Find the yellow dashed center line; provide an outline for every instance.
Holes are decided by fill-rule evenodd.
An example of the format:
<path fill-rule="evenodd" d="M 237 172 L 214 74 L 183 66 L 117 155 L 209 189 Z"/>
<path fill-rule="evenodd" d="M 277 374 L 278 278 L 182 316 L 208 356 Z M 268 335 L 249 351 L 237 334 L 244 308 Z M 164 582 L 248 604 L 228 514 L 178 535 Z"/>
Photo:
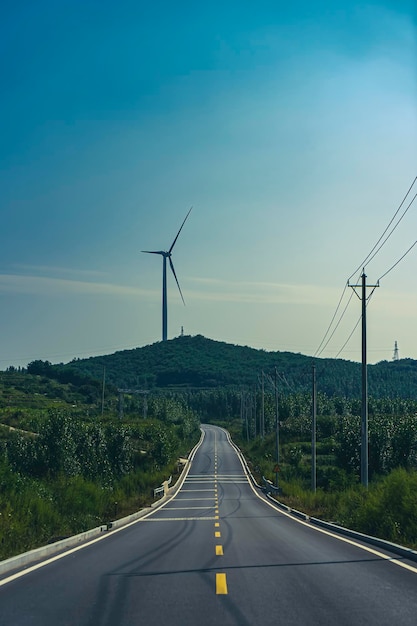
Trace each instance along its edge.
<path fill-rule="evenodd" d="M 225 573 L 217 573 L 216 576 L 216 594 L 220 595 L 224 595 L 228 594 L 226 575 Z"/>
<path fill-rule="evenodd" d="M 215 443 L 214 466 L 215 470 L 214 483 L 215 505 L 215 520 L 219 520 L 219 504 L 218 493 L 217 470 L 217 464 L 218 460 L 217 455 L 217 439 L 215 434 Z M 216 573 L 216 595 L 227 595 L 228 593 L 226 577 L 226 573 Z M 223 556 L 223 545 L 215 545 L 215 552 L 216 556 Z M 220 530 L 216 530 L 214 534 L 216 538 L 220 538 L 221 534 Z M 214 528 L 219 528 L 221 522 L 215 521 Z"/>

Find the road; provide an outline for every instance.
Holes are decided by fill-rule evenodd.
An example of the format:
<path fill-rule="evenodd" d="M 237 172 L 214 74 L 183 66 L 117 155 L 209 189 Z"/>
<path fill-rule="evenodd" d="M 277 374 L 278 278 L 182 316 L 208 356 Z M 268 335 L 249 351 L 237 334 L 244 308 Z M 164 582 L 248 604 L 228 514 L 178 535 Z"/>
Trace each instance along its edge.
<path fill-rule="evenodd" d="M 116 529 L 80 549 L 73 550 L 40 568 L 16 577 L 4 576 L 0 583 L 0 625 L 5 626 L 131 626 L 140 624 L 180 626 L 233 625 L 239 626 L 298 625 L 415 625 L 417 621 L 417 564 L 389 553 L 328 532 L 291 517 L 271 504 L 251 486 L 239 457 L 224 431 L 214 426 L 203 426 L 204 438 L 194 457 L 187 476 L 177 495 L 153 513 L 121 530 Z"/>

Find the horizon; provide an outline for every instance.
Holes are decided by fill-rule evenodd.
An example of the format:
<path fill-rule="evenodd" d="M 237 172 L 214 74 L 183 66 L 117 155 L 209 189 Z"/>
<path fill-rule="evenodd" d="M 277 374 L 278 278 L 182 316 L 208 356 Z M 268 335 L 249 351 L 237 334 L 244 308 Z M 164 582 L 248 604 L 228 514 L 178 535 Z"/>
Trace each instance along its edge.
<path fill-rule="evenodd" d="M 231 346 L 241 348 L 246 348 L 260 352 L 264 352 L 270 354 L 288 354 L 295 355 L 319 361 L 324 360 L 332 360 L 336 357 L 316 357 L 298 352 L 294 352 L 286 350 L 268 350 L 261 348 L 256 348 L 248 345 L 231 343 L 223 340 L 216 339 L 199 334 L 193 335 L 184 334 L 165 340 L 169 342 L 176 341 L 185 338 L 195 339 L 201 337 L 202 339 L 217 343 L 222 343 Z M 151 348 L 157 344 L 163 343 L 163 339 L 152 343 L 134 347 L 117 350 L 113 352 L 87 356 L 83 357 L 73 357 L 69 362 L 51 362 L 47 359 L 34 359 L 24 366 L 7 366 L 10 367 L 19 367 L 25 370 L 32 361 L 40 360 L 50 362 L 51 365 L 70 365 L 72 362 L 80 360 L 97 359 L 108 357 L 118 353 L 139 350 L 146 348 Z M 409 360 L 417 360 L 407 357 L 399 358 L 398 360 L 392 359 L 383 359 L 374 363 L 367 363 L 368 366 L 377 365 L 384 362 L 397 362 Z M 339 357 L 336 359 L 361 365 L 361 362 L 345 358 Z M 0 371 L 6 371 L 6 369 Z"/>

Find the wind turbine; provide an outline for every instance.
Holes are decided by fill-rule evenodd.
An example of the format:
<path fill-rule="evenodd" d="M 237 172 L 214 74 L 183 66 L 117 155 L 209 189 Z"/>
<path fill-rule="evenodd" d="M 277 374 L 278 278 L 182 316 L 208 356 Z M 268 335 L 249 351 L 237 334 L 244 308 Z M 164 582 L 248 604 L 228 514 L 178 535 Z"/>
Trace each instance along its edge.
<path fill-rule="evenodd" d="M 162 340 L 167 341 L 167 259 L 169 259 L 170 267 L 176 281 L 182 300 L 185 306 L 185 302 L 183 296 L 175 271 L 171 257 L 172 251 L 183 227 L 193 207 L 191 207 L 186 216 L 171 246 L 168 251 L 142 251 L 143 253 L 156 254 L 163 256 L 163 270 L 162 293 Z"/>

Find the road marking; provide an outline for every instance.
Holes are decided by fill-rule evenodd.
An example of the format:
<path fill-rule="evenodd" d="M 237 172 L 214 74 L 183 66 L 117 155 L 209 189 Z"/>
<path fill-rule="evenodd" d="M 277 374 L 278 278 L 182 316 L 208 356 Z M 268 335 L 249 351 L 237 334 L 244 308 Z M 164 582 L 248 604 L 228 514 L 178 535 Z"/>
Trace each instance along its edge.
<path fill-rule="evenodd" d="M 34 565 L 28 567 L 5 578 L 0 580 L 0 587 L 40 569 L 48 565 L 85 548 L 125 530 L 134 525 L 148 520 L 147 518 L 164 508 L 167 504 L 173 500 L 183 487 L 188 475 L 193 460 L 197 451 L 204 441 L 205 435 L 204 431 L 201 431 L 200 441 L 193 448 L 189 456 L 189 462 L 184 475 L 178 482 L 178 491 L 165 502 L 153 510 L 148 512 L 142 517 L 131 521 L 117 528 L 113 529 L 111 533 L 101 534 L 97 537 L 67 550 L 59 554 L 50 557 Z M 191 518 L 191 520 L 199 520 L 203 519 L 212 520 L 212 516 L 207 518 Z"/>
<path fill-rule="evenodd" d="M 216 594 L 219 595 L 227 595 L 228 593 L 226 577 L 226 573 L 217 573 L 216 576 Z"/>
<path fill-rule="evenodd" d="M 215 508 L 214 504 L 213 506 L 209 506 L 193 507 L 189 506 L 183 507 L 169 507 L 165 510 L 173 511 L 178 510 L 210 510 L 214 508 Z"/>
<path fill-rule="evenodd" d="M 214 518 L 214 519 L 218 520 L 219 519 L 219 515 L 215 515 Z"/>
<path fill-rule="evenodd" d="M 214 501 L 215 499 L 214 495 L 213 497 L 205 497 L 197 498 L 199 497 L 187 498 L 177 498 L 179 503 L 180 502 L 191 501 L 191 502 L 200 501 Z"/>
<path fill-rule="evenodd" d="M 220 523 L 219 522 L 215 522 L 214 526 L 216 527 L 220 527 Z"/>
<path fill-rule="evenodd" d="M 194 480 L 195 479 L 199 479 L 203 481 L 206 480 L 213 479 L 215 476 L 215 474 L 199 474 L 197 475 L 189 474 L 187 477 L 186 481 Z"/>
<path fill-rule="evenodd" d="M 183 493 L 190 493 L 194 492 L 198 493 L 203 492 L 212 492 L 217 491 L 214 489 L 182 489 Z"/>
<path fill-rule="evenodd" d="M 289 518 L 295 522 L 307 527 L 317 532 L 327 535 L 336 539 L 354 546 L 360 549 L 376 556 L 395 565 L 397 565 L 407 570 L 417 574 L 417 567 L 409 565 L 395 558 L 389 556 L 379 551 L 342 536 L 334 532 L 316 526 L 306 521 L 301 520 L 280 508 L 278 503 L 274 505 L 259 494 L 256 490 L 246 471 L 242 457 L 243 457 L 242 453 L 238 451 L 236 447 L 231 440 L 230 435 L 226 430 L 225 432 L 229 442 L 235 450 L 244 471 L 247 476 L 247 482 L 255 495 L 262 501 L 275 511 Z M 387 546 L 385 550 L 389 551 L 389 546 Z M 400 558 L 407 558 L 405 555 Z"/>
<path fill-rule="evenodd" d="M 222 556 L 223 554 L 223 546 L 221 545 L 216 545 L 215 550 L 216 548 L 216 555 L 218 556 Z"/>
<path fill-rule="evenodd" d="M 220 479 L 221 484 L 231 484 L 235 485 L 240 484 L 247 484 L 248 481 L 245 479 Z"/>
<path fill-rule="evenodd" d="M 200 517 L 178 517 L 156 518 L 151 518 L 140 520 L 142 522 L 155 522 L 178 521 L 214 521 L 216 517 L 208 517 L 202 516 Z"/>
<path fill-rule="evenodd" d="M 215 531 L 215 536 L 216 538 L 220 538 L 221 536 L 221 532 L 219 531 Z"/>

